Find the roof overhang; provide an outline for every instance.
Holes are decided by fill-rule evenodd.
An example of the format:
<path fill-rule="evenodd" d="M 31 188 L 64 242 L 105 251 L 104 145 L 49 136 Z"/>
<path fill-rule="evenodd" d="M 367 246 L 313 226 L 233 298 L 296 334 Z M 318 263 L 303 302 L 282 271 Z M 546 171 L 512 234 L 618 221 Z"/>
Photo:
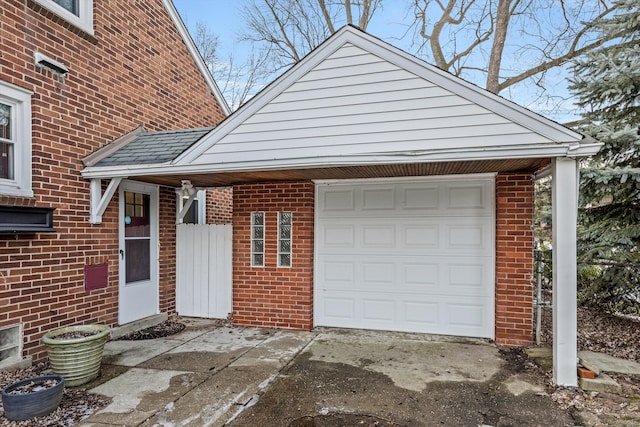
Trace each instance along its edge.
<path fill-rule="evenodd" d="M 312 159 L 273 159 L 268 162 L 244 162 L 240 160 L 234 163 L 177 165 L 169 164 L 121 166 L 115 167 L 88 167 L 81 172 L 84 178 L 91 179 L 127 178 L 173 187 L 180 187 L 182 179 L 190 179 L 196 187 L 224 186 L 238 183 L 286 180 L 360 178 L 379 176 L 411 176 L 444 174 L 525 171 L 533 173 L 547 166 L 553 157 L 581 157 L 596 154 L 602 143 L 589 142 L 584 144 L 573 143 L 515 147 L 489 147 L 423 152 L 373 153 L 346 157 L 325 156 Z"/>

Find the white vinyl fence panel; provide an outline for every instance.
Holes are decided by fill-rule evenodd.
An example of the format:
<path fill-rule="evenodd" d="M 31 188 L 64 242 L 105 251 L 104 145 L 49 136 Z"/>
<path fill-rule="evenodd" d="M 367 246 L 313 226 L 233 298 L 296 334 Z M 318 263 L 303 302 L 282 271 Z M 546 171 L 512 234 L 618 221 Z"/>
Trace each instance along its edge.
<path fill-rule="evenodd" d="M 232 312 L 232 224 L 217 225 L 201 224 L 179 224 L 177 228 L 177 243 L 176 252 L 177 256 L 176 305 L 177 313 L 182 316 L 208 318 L 225 318 Z"/>

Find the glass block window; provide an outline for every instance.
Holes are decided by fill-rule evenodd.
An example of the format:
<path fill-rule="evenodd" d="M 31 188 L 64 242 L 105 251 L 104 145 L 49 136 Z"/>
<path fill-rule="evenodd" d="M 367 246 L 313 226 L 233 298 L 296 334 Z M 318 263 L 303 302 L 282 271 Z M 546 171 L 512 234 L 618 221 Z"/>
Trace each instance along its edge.
<path fill-rule="evenodd" d="M 253 212 L 251 215 L 251 266 L 264 266 L 264 257 L 265 235 L 265 217 L 264 212 Z"/>
<path fill-rule="evenodd" d="M 279 212 L 278 221 L 278 266 L 283 267 L 291 267 L 292 255 L 292 212 Z"/>

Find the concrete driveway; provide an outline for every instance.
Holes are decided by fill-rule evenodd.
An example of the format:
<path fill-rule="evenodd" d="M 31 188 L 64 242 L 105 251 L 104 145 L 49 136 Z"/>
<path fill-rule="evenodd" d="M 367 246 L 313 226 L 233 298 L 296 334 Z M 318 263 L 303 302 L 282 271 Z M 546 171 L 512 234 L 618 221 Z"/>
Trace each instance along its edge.
<path fill-rule="evenodd" d="M 478 340 L 446 340 L 425 335 L 349 330 L 322 329 L 306 332 L 211 326 L 208 322 L 187 320 L 188 326 L 183 332 L 166 338 L 142 341 L 112 341 L 107 344 L 101 377 L 90 385 L 90 391 L 111 397 L 112 403 L 93 415 L 81 425 L 98 427 L 113 426 L 327 426 L 374 425 L 378 426 L 483 425 L 575 425 L 570 416 L 556 407 L 545 392 L 544 379 L 524 373 L 512 352 L 501 353 L 494 345 Z"/>

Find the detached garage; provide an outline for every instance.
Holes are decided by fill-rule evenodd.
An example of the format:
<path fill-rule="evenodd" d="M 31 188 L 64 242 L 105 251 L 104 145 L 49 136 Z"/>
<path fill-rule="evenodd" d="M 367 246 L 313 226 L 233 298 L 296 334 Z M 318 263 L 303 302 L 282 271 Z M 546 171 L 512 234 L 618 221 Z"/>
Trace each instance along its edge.
<path fill-rule="evenodd" d="M 186 146 L 186 130 L 164 135 L 157 142 L 185 148 L 171 160 L 159 164 L 88 166 L 82 174 L 92 181 L 92 216 L 124 178 L 187 190 L 233 185 L 233 251 L 232 316 L 235 324 L 302 329 L 326 326 L 419 332 L 488 338 L 500 345 L 530 345 L 533 340 L 533 185 L 535 176 L 553 174 L 554 278 L 554 372 L 556 383 L 576 385 L 576 271 L 577 159 L 596 153 L 601 144 L 447 73 L 349 25 L 340 30 L 218 126 Z M 113 153 L 139 143 L 134 135 L 121 138 Z M 103 179 L 111 180 L 103 198 L 101 191 Z M 146 148 L 154 135 L 145 135 Z"/>
<path fill-rule="evenodd" d="M 494 338 L 494 211 L 493 176 L 457 177 L 318 182 L 316 196 L 315 324 L 323 326 L 391 330 L 489 338 Z"/>

